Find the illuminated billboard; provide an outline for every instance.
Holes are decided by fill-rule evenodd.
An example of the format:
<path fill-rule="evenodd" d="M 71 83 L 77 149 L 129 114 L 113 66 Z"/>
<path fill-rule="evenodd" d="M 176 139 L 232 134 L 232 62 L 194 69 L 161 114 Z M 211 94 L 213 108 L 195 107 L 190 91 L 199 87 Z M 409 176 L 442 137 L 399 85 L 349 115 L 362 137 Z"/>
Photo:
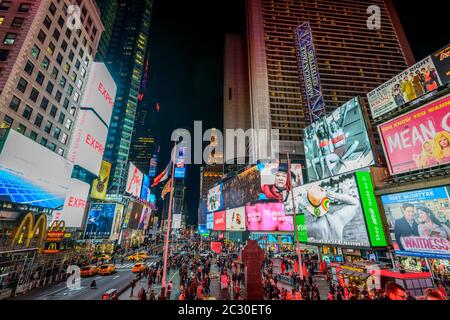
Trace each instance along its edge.
<path fill-rule="evenodd" d="M 111 167 L 111 163 L 110 163 L 106 161 L 102 160 L 102 162 L 99 174 L 99 178 L 94 180 L 90 196 L 93 199 L 101 200 L 105 200 L 110 176 Z"/>
<path fill-rule="evenodd" d="M 186 169 L 185 167 L 179 168 L 180 167 L 175 167 L 175 173 L 174 177 L 178 179 L 186 178 L 185 177 Z"/>
<path fill-rule="evenodd" d="M 143 208 L 143 204 L 137 202 L 133 202 L 131 211 L 127 227 L 130 229 L 134 229 L 137 230 L 138 228 L 140 219 L 142 214 Z"/>
<path fill-rule="evenodd" d="M 444 259 L 450 259 L 450 187 L 448 186 L 437 187 L 380 196 L 382 201 L 387 219 L 395 253 L 400 255 L 426 257 Z"/>
<path fill-rule="evenodd" d="M 367 130 L 358 97 L 355 97 L 337 109 L 331 114 L 325 117 L 305 128 L 304 133 L 304 144 L 308 181 L 309 182 L 320 180 L 329 177 L 372 165 L 374 164 L 374 158 Z"/>
<path fill-rule="evenodd" d="M 144 230 L 147 225 L 148 225 L 151 215 L 151 211 L 150 207 L 144 205 L 142 209 L 141 218 L 140 216 L 139 223 L 137 229 L 140 230 Z"/>
<path fill-rule="evenodd" d="M 378 208 L 369 171 L 360 171 L 352 173 L 348 173 L 300 186 L 293 189 L 295 204 L 298 213 L 296 224 L 300 231 L 306 231 L 306 239 L 300 236 L 299 241 L 314 244 L 324 244 L 361 247 L 381 247 L 387 244 Z M 285 213 L 292 215 L 293 209 L 291 201 L 285 201 Z"/>
<path fill-rule="evenodd" d="M 284 231 L 293 232 L 293 219 L 291 215 L 286 215 L 283 203 L 279 202 L 269 203 L 259 203 L 252 205 L 246 206 L 246 229 L 251 232 L 260 231 L 262 232 L 267 231 Z"/>
<path fill-rule="evenodd" d="M 150 202 L 150 181 L 149 177 L 145 174 L 143 176 L 143 180 L 142 185 L 140 199 L 143 201 Z"/>
<path fill-rule="evenodd" d="M 63 208 L 61 212 L 55 212 L 55 216 L 60 217 L 56 220 L 65 220 L 65 227 L 76 228 L 81 228 L 83 219 L 89 193 L 90 185 L 86 183 L 76 179 L 70 179 L 69 190 L 66 197 Z"/>
<path fill-rule="evenodd" d="M 226 229 L 226 211 L 218 211 L 213 214 L 214 215 L 213 228 L 214 231 L 225 231 Z"/>
<path fill-rule="evenodd" d="M 246 219 L 245 207 L 237 207 L 239 208 L 230 209 L 226 210 L 226 230 L 229 231 L 245 231 L 246 229 L 245 223 Z"/>
<path fill-rule="evenodd" d="M 90 206 L 89 212 L 86 225 L 85 234 L 85 239 L 106 239 L 110 238 L 112 230 L 115 213 L 115 209 L 116 205 L 111 203 L 92 203 Z"/>
<path fill-rule="evenodd" d="M 222 182 L 222 194 L 223 204 L 222 208 L 233 208 L 243 206 L 249 203 L 254 202 L 258 200 L 260 194 L 261 184 L 260 174 L 257 166 L 253 166 L 238 175 Z"/>
<path fill-rule="evenodd" d="M 70 180 L 73 169 L 73 164 L 69 161 L 29 138 L 13 130 L 8 130 L 5 136 L 6 140 L 1 147 L 0 160 L 0 201 L 30 205 L 38 207 L 56 209 L 62 209 L 68 192 L 70 187 Z"/>
<path fill-rule="evenodd" d="M 390 172 L 393 175 L 441 165 L 450 162 L 450 95 L 446 95 L 421 107 L 380 125 L 378 128 Z"/>
<path fill-rule="evenodd" d="M 120 235 L 122 220 L 123 219 L 124 205 L 120 204 L 115 204 L 115 212 L 113 226 L 112 232 L 110 238 L 110 240 L 118 240 Z"/>
<path fill-rule="evenodd" d="M 130 162 L 129 165 L 129 169 L 127 179 L 126 188 L 126 192 L 131 195 L 137 198 L 139 198 L 141 194 L 141 190 L 143 179 L 143 173 L 139 170 L 137 168 L 134 164 Z"/>
<path fill-rule="evenodd" d="M 206 226 L 208 230 L 213 230 L 214 228 L 214 213 L 210 213 L 206 215 Z"/>
<path fill-rule="evenodd" d="M 216 211 L 221 209 L 222 207 L 222 185 L 220 184 L 208 190 L 207 201 L 207 211 L 210 212 Z"/>
<path fill-rule="evenodd" d="M 412 101 L 432 92 L 442 85 L 450 81 L 450 64 L 449 53 L 450 49 L 448 45 L 418 62 L 388 81 L 368 93 L 367 96 L 372 114 L 374 119 L 397 108 L 401 107 L 407 103 Z"/>
<path fill-rule="evenodd" d="M 81 100 L 80 107 L 74 127 L 74 131 L 72 135 L 72 139 L 68 153 L 68 159 L 76 165 L 78 165 L 96 175 L 99 173 L 103 156 L 116 93 L 116 85 L 105 64 L 98 62 L 93 62 L 90 68 L 88 80 L 85 86 L 85 91 Z"/>

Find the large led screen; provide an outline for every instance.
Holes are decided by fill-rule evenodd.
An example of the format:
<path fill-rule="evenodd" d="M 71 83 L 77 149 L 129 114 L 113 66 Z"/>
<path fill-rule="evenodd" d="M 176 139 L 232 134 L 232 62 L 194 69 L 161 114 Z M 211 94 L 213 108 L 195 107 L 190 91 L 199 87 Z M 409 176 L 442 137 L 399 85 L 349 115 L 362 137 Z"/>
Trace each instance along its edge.
<path fill-rule="evenodd" d="M 216 211 L 221 209 L 222 207 L 222 185 L 220 184 L 208 190 L 207 201 L 207 211 L 210 212 Z"/>
<path fill-rule="evenodd" d="M 85 239 L 108 239 L 111 235 L 115 213 L 115 209 L 116 205 L 111 203 L 92 203 L 90 206 L 89 212 L 86 225 L 85 235 Z"/>
<path fill-rule="evenodd" d="M 292 216 L 286 215 L 285 212 L 283 203 L 279 202 L 269 203 L 259 203 L 252 205 L 246 206 L 246 228 L 248 231 L 255 232 L 285 231 L 292 232 L 293 230 L 293 220 Z"/>
<path fill-rule="evenodd" d="M 237 208 L 231 209 L 226 210 L 226 230 L 229 231 L 245 231 L 246 229 L 245 223 L 246 219 L 245 207 L 241 207 Z"/>
<path fill-rule="evenodd" d="M 0 201 L 23 204 L 39 207 L 54 209 L 62 209 L 68 192 L 70 187 L 70 180 L 73 168 L 73 164 L 69 161 L 27 137 L 13 130 L 9 130 L 7 136 L 0 153 Z"/>
<path fill-rule="evenodd" d="M 431 167 L 438 165 L 445 164 L 450 162 L 450 95 L 436 100 L 383 124 L 378 127 L 389 169 L 391 174 L 398 174 Z"/>
<path fill-rule="evenodd" d="M 326 244 L 361 247 L 380 246 L 386 246 L 386 241 L 381 220 L 378 209 L 369 172 L 348 173 L 294 188 L 294 198 L 297 211 L 297 225 L 303 223 L 301 230 L 306 231 L 306 239 L 300 239 L 300 241 L 312 244 Z M 285 201 L 285 209 L 287 214 L 293 214 L 292 201 Z"/>
<path fill-rule="evenodd" d="M 141 193 L 141 189 L 143 180 L 143 174 L 134 164 L 130 162 L 126 186 L 126 192 L 137 198 L 140 197 Z"/>
<path fill-rule="evenodd" d="M 128 228 L 137 230 L 139 225 L 139 222 L 142 214 L 143 208 L 143 204 L 136 202 L 134 202 L 132 208 L 130 216 L 128 223 Z"/>
<path fill-rule="evenodd" d="M 348 172 L 374 164 L 374 158 L 370 142 L 358 97 L 355 97 L 337 109 L 331 114 L 305 128 L 304 133 L 305 138 L 304 143 L 308 181 L 310 182 L 319 180 L 336 175 Z"/>
<path fill-rule="evenodd" d="M 400 193 L 385 195 L 381 197 L 388 222 L 390 232 L 396 254 L 410 256 L 418 256 L 434 258 L 449 259 L 450 255 L 449 243 L 450 239 L 450 186 L 438 187 L 411 191 Z"/>
<path fill-rule="evenodd" d="M 248 169 L 236 176 L 224 181 L 222 185 L 223 208 L 231 208 L 243 206 L 248 203 L 255 202 L 258 200 L 260 193 L 261 186 L 260 179 L 260 174 L 257 166 L 253 166 L 252 168 Z"/>
<path fill-rule="evenodd" d="M 213 228 L 214 231 L 225 231 L 226 229 L 226 211 L 218 211 L 213 214 L 214 215 Z"/>

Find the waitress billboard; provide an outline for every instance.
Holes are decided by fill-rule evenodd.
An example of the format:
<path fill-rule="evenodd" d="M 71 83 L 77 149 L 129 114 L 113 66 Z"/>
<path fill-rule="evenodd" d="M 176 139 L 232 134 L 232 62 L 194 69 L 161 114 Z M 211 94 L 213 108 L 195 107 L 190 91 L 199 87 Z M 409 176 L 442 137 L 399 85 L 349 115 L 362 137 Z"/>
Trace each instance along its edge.
<path fill-rule="evenodd" d="M 383 124 L 378 127 L 390 172 L 393 175 L 417 170 L 443 164 L 450 162 L 450 95 L 445 96 Z"/>

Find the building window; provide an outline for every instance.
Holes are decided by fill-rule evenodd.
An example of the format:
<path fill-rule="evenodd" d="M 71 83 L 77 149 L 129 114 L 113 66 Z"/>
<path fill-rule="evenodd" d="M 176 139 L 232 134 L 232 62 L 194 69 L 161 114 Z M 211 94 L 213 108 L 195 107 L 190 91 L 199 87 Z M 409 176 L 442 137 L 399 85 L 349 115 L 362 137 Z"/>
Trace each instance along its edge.
<path fill-rule="evenodd" d="M 53 137 L 56 139 L 59 139 L 61 133 L 61 129 L 57 128 L 56 127 L 53 133 Z"/>
<path fill-rule="evenodd" d="M 54 151 L 56 150 L 56 145 L 54 143 L 50 143 L 51 144 L 47 147 L 51 150 Z"/>
<path fill-rule="evenodd" d="M 46 146 L 48 141 L 46 138 L 42 137 L 40 141 L 40 144 L 44 146 Z"/>
<path fill-rule="evenodd" d="M 63 69 L 67 75 L 68 73 L 69 75 L 70 67 L 69 63 L 66 62 L 63 67 Z"/>
<path fill-rule="evenodd" d="M 62 136 L 61 141 L 60 139 L 61 143 L 66 144 L 68 139 L 68 135 L 67 133 L 63 133 Z"/>
<path fill-rule="evenodd" d="M 60 124 L 64 124 L 65 116 L 66 115 L 62 112 L 60 112 L 59 116 L 58 121 Z"/>
<path fill-rule="evenodd" d="M 47 52 L 52 56 L 53 54 L 55 49 L 55 45 L 51 42 L 50 41 L 48 48 L 47 47 Z"/>
<path fill-rule="evenodd" d="M 80 96 L 78 92 L 75 92 L 74 95 L 73 99 L 76 103 L 77 101 L 78 103 L 79 97 Z"/>
<path fill-rule="evenodd" d="M 84 36 L 83 38 L 83 46 L 86 46 L 87 44 L 87 40 Z"/>
<path fill-rule="evenodd" d="M 63 60 L 63 56 L 60 54 L 59 53 L 56 60 L 59 65 L 61 65 Z"/>
<path fill-rule="evenodd" d="M 51 75 L 52 78 L 56 80 L 59 73 L 58 69 L 55 67 L 53 67 Z"/>
<path fill-rule="evenodd" d="M 63 106 L 65 110 L 66 109 L 67 110 L 69 105 L 69 101 L 66 97 L 64 100 Z"/>
<path fill-rule="evenodd" d="M 71 121 L 68 117 L 68 119 L 66 119 L 65 128 L 69 130 L 71 129 L 72 123 L 72 119 Z"/>
<path fill-rule="evenodd" d="M 82 66 L 81 71 L 80 73 L 82 77 L 85 77 L 86 73 L 86 69 L 83 67 Z"/>
<path fill-rule="evenodd" d="M 55 98 L 58 103 L 60 102 L 62 97 L 62 94 L 58 89 L 55 95 Z"/>
<path fill-rule="evenodd" d="M 79 78 L 76 82 L 76 84 L 77 88 L 81 90 L 82 89 L 83 81 L 80 79 Z"/>
<path fill-rule="evenodd" d="M 22 134 L 25 134 L 26 130 L 26 128 L 23 124 L 19 124 L 17 128 L 16 127 L 16 131 Z"/>
<path fill-rule="evenodd" d="M 33 110 L 30 106 L 26 105 L 22 115 L 25 119 L 29 120 L 33 112 Z"/>
<path fill-rule="evenodd" d="M 4 16 L 0 16 L 0 26 L 4 24 L 3 23 L 5 18 Z"/>
<path fill-rule="evenodd" d="M 46 90 L 51 96 L 54 88 L 54 87 L 53 83 L 52 83 L 49 81 L 47 85 Z"/>
<path fill-rule="evenodd" d="M 10 128 L 12 125 L 14 120 L 10 117 L 6 115 L 5 114 L 3 122 L 0 126 L 2 128 Z"/>
<path fill-rule="evenodd" d="M 50 114 L 54 119 L 57 113 L 57 107 L 54 105 L 52 105 L 49 115 Z"/>
<path fill-rule="evenodd" d="M 41 43 L 43 44 L 46 38 L 46 35 L 41 29 L 38 35 L 38 38 Z"/>
<path fill-rule="evenodd" d="M 24 18 L 19 17 L 15 17 L 11 25 L 11 27 L 16 28 L 20 28 L 22 25 L 24 21 Z"/>
<path fill-rule="evenodd" d="M 59 147 L 57 153 L 61 156 L 65 155 L 64 154 L 64 150 L 60 148 Z"/>
<path fill-rule="evenodd" d="M 53 33 L 53 36 L 56 41 L 58 41 L 60 37 L 60 33 L 56 28 Z"/>
<path fill-rule="evenodd" d="M 32 139 L 34 141 L 36 141 L 37 137 L 38 136 L 36 132 L 32 131 L 31 131 L 29 136 L 31 140 Z"/>
<path fill-rule="evenodd" d="M 49 70 L 48 69 L 50 62 L 49 58 L 48 58 L 45 56 L 41 64 L 41 65 L 45 70 Z"/>
<path fill-rule="evenodd" d="M 68 39 L 70 40 L 72 33 L 73 32 L 69 29 L 66 29 L 66 30 L 65 34 Z"/>
<path fill-rule="evenodd" d="M 80 58 L 83 58 L 84 54 L 84 51 L 81 47 L 79 53 Z"/>
<path fill-rule="evenodd" d="M 17 89 L 23 93 L 24 93 L 27 87 L 28 83 L 25 79 L 21 77 L 18 83 L 17 88 Z"/>
<path fill-rule="evenodd" d="M 56 8 L 57 9 L 55 5 L 52 3 L 51 4 L 49 8 L 49 10 L 52 14 L 53 16 L 56 12 Z"/>
<path fill-rule="evenodd" d="M 7 33 L 3 41 L 3 44 L 8 45 L 13 45 L 15 42 L 17 35 L 16 33 Z"/>
<path fill-rule="evenodd" d="M 64 39 L 61 45 L 62 50 L 64 51 L 68 50 L 67 49 L 68 44 L 67 43 Z"/>
<path fill-rule="evenodd" d="M 42 115 L 38 113 L 36 116 L 34 123 L 36 126 L 40 128 L 42 124 L 43 118 L 43 116 Z"/>
<path fill-rule="evenodd" d="M 50 18 L 47 16 L 46 16 L 43 23 L 47 29 L 50 29 L 51 25 L 51 23 L 52 23 Z"/>
<path fill-rule="evenodd" d="M 0 61 L 7 61 L 9 53 L 9 50 L 4 49 L 0 49 Z"/>
<path fill-rule="evenodd" d="M 74 116 L 76 111 L 76 107 L 73 105 L 71 105 L 69 112 L 72 116 Z"/>
<path fill-rule="evenodd" d="M 19 98 L 13 95 L 13 96 L 10 102 L 9 107 L 10 108 L 15 111 L 17 112 L 18 109 L 20 105 L 21 101 Z"/>
<path fill-rule="evenodd" d="M 75 71 L 73 71 L 71 77 L 71 79 L 74 83 L 76 81 L 77 77 L 77 75 Z"/>
<path fill-rule="evenodd" d="M 86 56 L 83 62 L 84 62 L 85 65 L 88 66 L 90 61 L 88 57 L 89 56 Z"/>
<path fill-rule="evenodd" d="M 76 49 L 77 49 L 78 43 L 77 39 L 74 39 L 73 43 L 73 47 Z"/>
<path fill-rule="evenodd" d="M 69 95 L 70 97 L 72 95 L 74 88 L 70 83 L 68 86 L 67 92 Z"/>
<path fill-rule="evenodd" d="M 37 59 L 38 58 L 40 53 L 40 49 L 35 45 L 34 45 L 31 50 L 31 54 L 33 58 Z"/>
<path fill-rule="evenodd" d="M 93 22 L 91 17 L 88 17 L 87 24 L 89 29 L 92 25 L 92 21 Z"/>
<path fill-rule="evenodd" d="M 68 58 L 69 56 L 70 61 L 73 61 L 74 56 L 74 52 L 71 50 L 70 50 L 69 54 Z"/>
<path fill-rule="evenodd" d="M 53 124 L 49 121 L 47 121 L 45 126 L 44 129 L 45 132 L 50 134 Z"/>
<path fill-rule="evenodd" d="M 29 11 L 31 5 L 29 4 L 31 3 L 21 3 L 19 7 L 18 12 L 22 12 L 25 13 Z"/>
<path fill-rule="evenodd" d="M 31 92 L 29 97 L 31 101 L 36 102 L 38 98 L 39 94 L 39 91 L 34 88 L 32 88 Z"/>
<path fill-rule="evenodd" d="M 62 88 L 64 88 L 66 84 L 66 79 L 63 75 L 60 79 L 59 83 Z"/>
<path fill-rule="evenodd" d="M 5 11 L 9 10 L 10 7 L 12 2 L 10 1 L 1 1 L 0 4 L 0 9 L 1 11 Z"/>
<path fill-rule="evenodd" d="M 45 79 L 45 77 L 43 73 L 39 72 L 38 73 L 36 78 L 36 82 L 41 85 L 42 85 Z"/>
<path fill-rule="evenodd" d="M 27 74 L 32 75 L 32 73 L 34 69 L 34 65 L 28 60 L 24 69 Z"/>
<path fill-rule="evenodd" d="M 77 58 L 77 60 L 75 64 L 75 68 L 78 70 L 79 70 L 81 63 Z"/>
<path fill-rule="evenodd" d="M 58 20 L 58 23 L 61 28 L 63 28 L 64 24 L 64 19 L 60 16 Z"/>
<path fill-rule="evenodd" d="M 41 101 L 40 107 L 41 109 L 46 110 L 48 106 L 49 102 L 49 100 L 45 97 L 43 97 Z"/>

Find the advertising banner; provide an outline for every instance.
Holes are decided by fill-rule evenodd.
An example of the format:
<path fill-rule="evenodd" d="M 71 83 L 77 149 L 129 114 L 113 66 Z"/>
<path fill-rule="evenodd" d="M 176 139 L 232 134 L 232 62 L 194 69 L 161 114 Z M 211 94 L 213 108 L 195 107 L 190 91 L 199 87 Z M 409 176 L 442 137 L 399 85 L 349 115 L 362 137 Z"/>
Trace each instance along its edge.
<path fill-rule="evenodd" d="M 361 109 L 359 98 L 355 97 L 337 109 L 331 114 L 305 128 L 304 133 L 304 145 L 308 178 L 308 182 L 316 181 L 329 177 L 372 165 L 374 161 L 371 145 Z"/>
<path fill-rule="evenodd" d="M 222 208 L 222 185 L 220 184 L 208 190 L 207 203 L 207 208 L 208 212 L 211 212 L 219 210 Z"/>
<path fill-rule="evenodd" d="M 69 161 L 36 142 L 14 130 L 9 130 L 5 141 L 1 149 L 0 158 L 0 183 L 2 187 L 0 190 L 0 201 L 12 203 L 26 204 L 38 207 L 54 209 L 62 209 L 68 192 L 70 187 L 70 181 L 73 168 L 73 164 Z"/>
<path fill-rule="evenodd" d="M 293 221 L 292 216 L 286 216 L 283 203 L 279 202 L 280 203 L 259 203 L 252 205 L 246 206 L 246 227 L 248 231 L 255 232 L 262 231 L 260 232 L 268 231 L 266 232 L 275 231 L 284 231 L 293 232 Z"/>
<path fill-rule="evenodd" d="M 130 220 L 131 214 L 133 207 L 133 202 L 130 201 L 127 206 L 126 211 L 124 215 L 122 227 L 124 229 L 128 228 L 128 225 Z"/>
<path fill-rule="evenodd" d="M 210 243 L 211 249 L 211 251 L 213 251 L 217 253 L 217 254 L 221 254 L 222 252 L 222 243 L 220 242 L 212 242 Z"/>
<path fill-rule="evenodd" d="M 238 208 L 230 209 L 226 210 L 226 230 L 229 231 L 245 231 L 246 229 L 246 218 L 245 207 L 240 207 Z"/>
<path fill-rule="evenodd" d="M 172 219 L 172 229 L 180 229 L 181 227 L 181 214 L 173 214 Z"/>
<path fill-rule="evenodd" d="M 209 213 L 208 215 L 207 213 L 206 220 L 206 226 L 208 230 L 213 230 L 214 228 L 214 213 Z"/>
<path fill-rule="evenodd" d="M 411 191 L 387 195 L 381 197 L 393 242 L 395 253 L 400 255 L 426 257 L 444 259 L 450 259 L 450 205 L 449 186 L 438 187 Z"/>
<path fill-rule="evenodd" d="M 226 229 L 226 211 L 219 211 L 214 213 L 214 219 L 213 230 L 216 231 L 225 231 Z"/>
<path fill-rule="evenodd" d="M 108 239 L 111 235 L 113 224 L 115 212 L 115 204 L 107 203 L 92 203 L 90 206 L 89 212 L 86 225 L 85 236 L 86 239 Z"/>
<path fill-rule="evenodd" d="M 142 213 L 143 208 L 143 204 L 137 202 L 133 202 L 132 210 L 131 213 L 130 218 L 128 222 L 128 228 L 131 229 L 137 230 Z"/>
<path fill-rule="evenodd" d="M 198 233 L 202 236 L 209 236 L 209 232 L 206 226 L 207 225 L 202 224 L 200 225 L 198 225 Z"/>
<path fill-rule="evenodd" d="M 57 220 L 65 220 L 65 227 L 76 228 L 81 228 L 83 220 L 85 210 L 89 193 L 90 185 L 86 183 L 76 179 L 70 179 L 69 190 L 64 203 L 64 206 L 61 212 L 55 212 L 55 216 L 58 216 Z"/>
<path fill-rule="evenodd" d="M 236 176 L 224 181 L 222 185 L 223 208 L 231 208 L 243 206 L 249 203 L 257 201 L 260 194 L 261 185 L 260 174 L 257 166 L 253 166 L 253 167 L 243 172 Z"/>
<path fill-rule="evenodd" d="M 374 119 L 424 95 L 433 91 L 443 84 L 448 83 L 450 79 L 448 74 L 450 63 L 448 57 L 448 46 L 418 62 L 412 66 L 370 92 L 367 95 L 372 115 Z M 434 62 L 438 62 L 437 66 Z"/>
<path fill-rule="evenodd" d="M 143 201 L 150 202 L 150 181 L 149 177 L 145 174 L 143 176 L 143 180 L 142 185 L 140 199 Z"/>
<path fill-rule="evenodd" d="M 90 68 L 88 80 L 85 86 L 86 89 L 81 100 L 80 107 L 72 136 L 72 139 L 68 153 L 69 160 L 96 175 L 99 173 L 104 152 L 107 135 L 113 109 L 116 92 L 116 85 L 105 64 L 98 62 L 93 62 Z"/>
<path fill-rule="evenodd" d="M 260 173 L 260 178 L 261 186 L 258 200 L 262 200 L 277 201 L 281 202 L 286 201 L 292 187 L 295 187 L 303 184 L 303 179 L 302 164 L 292 164 L 290 169 L 291 181 L 288 181 L 288 165 L 283 163 L 275 162 L 260 161 L 257 166 Z"/>
<path fill-rule="evenodd" d="M 299 229 L 305 228 L 307 233 L 307 243 L 314 244 L 324 244 L 363 247 L 370 247 L 370 242 L 366 227 L 360 195 L 356 178 L 354 173 L 347 173 L 341 175 L 294 188 L 293 192 L 297 210 L 300 215 L 304 214 L 304 226 L 297 225 Z M 293 214 L 292 202 L 288 201 L 285 204 L 285 210 L 287 214 Z"/>
<path fill-rule="evenodd" d="M 127 179 L 126 188 L 126 192 L 131 195 L 137 198 L 141 195 L 141 190 L 143 179 L 143 173 L 137 169 L 137 168 L 134 164 L 130 162 L 129 165 L 129 169 Z"/>
<path fill-rule="evenodd" d="M 443 164 L 450 162 L 450 94 L 403 115 L 378 126 L 378 128 L 388 164 L 389 170 L 392 175 L 408 172 Z"/>
<path fill-rule="evenodd" d="M 122 221 L 123 217 L 124 205 L 120 204 L 115 204 L 115 212 L 113 226 L 112 232 L 110 238 L 110 240 L 118 240 L 120 235 Z"/>
<path fill-rule="evenodd" d="M 136 229 L 140 230 L 144 230 L 146 225 L 148 224 L 151 215 L 151 211 L 149 207 L 144 205 L 143 206 L 143 207 L 141 215 L 139 221 L 138 228 Z"/>
<path fill-rule="evenodd" d="M 92 199 L 105 200 L 110 176 L 111 167 L 111 163 L 110 163 L 106 161 L 102 160 L 101 166 L 99 174 L 99 178 L 94 180 L 90 196 Z"/>

